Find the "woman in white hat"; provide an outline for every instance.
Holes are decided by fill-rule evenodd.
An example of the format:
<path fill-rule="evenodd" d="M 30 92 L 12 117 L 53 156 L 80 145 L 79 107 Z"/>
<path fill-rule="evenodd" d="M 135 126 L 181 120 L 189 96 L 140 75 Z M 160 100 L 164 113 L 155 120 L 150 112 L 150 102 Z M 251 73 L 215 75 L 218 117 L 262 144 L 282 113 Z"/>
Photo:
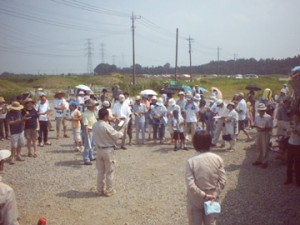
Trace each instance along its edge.
<path fill-rule="evenodd" d="M 167 110 L 163 103 L 163 98 L 159 97 L 161 98 L 158 98 L 156 105 L 152 106 L 151 109 L 151 113 L 150 115 L 152 119 L 153 123 L 153 139 L 155 144 L 157 140 L 157 138 L 159 138 L 160 142 L 160 144 L 162 144 L 165 136 L 165 128 L 167 121 L 166 113 L 167 115 Z"/>
<path fill-rule="evenodd" d="M 228 134 L 230 138 L 229 139 L 230 147 L 226 150 L 230 151 L 232 151 L 236 150 L 236 136 L 238 132 L 238 114 L 235 109 L 235 105 L 233 102 L 229 102 L 227 105 L 228 113 L 226 117 L 225 118 L 225 132 L 227 136 Z"/>

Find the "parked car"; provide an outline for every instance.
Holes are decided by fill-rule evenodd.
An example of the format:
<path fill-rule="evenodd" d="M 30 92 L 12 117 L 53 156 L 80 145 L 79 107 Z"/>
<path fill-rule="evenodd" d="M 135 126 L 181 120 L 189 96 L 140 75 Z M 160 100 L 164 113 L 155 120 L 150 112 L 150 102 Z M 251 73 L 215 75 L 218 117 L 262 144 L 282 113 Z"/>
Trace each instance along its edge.
<path fill-rule="evenodd" d="M 246 79 L 257 79 L 260 77 L 258 75 L 254 74 L 245 74 L 244 77 Z"/>
<path fill-rule="evenodd" d="M 243 75 L 241 74 L 237 74 L 236 76 L 235 74 L 235 79 L 243 79 Z"/>

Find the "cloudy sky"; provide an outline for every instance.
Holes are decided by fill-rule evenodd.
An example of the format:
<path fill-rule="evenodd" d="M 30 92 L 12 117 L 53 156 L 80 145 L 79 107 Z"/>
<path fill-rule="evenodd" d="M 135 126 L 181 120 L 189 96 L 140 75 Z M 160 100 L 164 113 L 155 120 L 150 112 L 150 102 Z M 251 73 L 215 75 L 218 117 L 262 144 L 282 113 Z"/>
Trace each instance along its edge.
<path fill-rule="evenodd" d="M 5 71 L 18 73 L 49 74 L 74 73 L 83 73 L 87 71 L 88 57 L 88 39 L 90 39 L 92 56 L 91 58 L 93 67 L 102 62 L 115 64 L 119 67 L 128 67 L 132 65 L 132 44 L 131 21 L 132 12 L 136 16 L 135 23 L 136 63 L 146 66 L 152 66 L 163 65 L 168 62 L 174 67 L 175 59 L 176 28 L 179 28 L 179 66 L 189 65 L 188 44 L 187 37 L 192 37 L 192 65 L 200 65 L 217 59 L 217 48 L 220 47 L 220 60 L 229 60 L 235 58 L 274 58 L 279 59 L 294 56 L 300 54 L 300 15 L 299 11 L 300 5 L 300 0 L 134 0 L 0 0 L 0 73 Z"/>

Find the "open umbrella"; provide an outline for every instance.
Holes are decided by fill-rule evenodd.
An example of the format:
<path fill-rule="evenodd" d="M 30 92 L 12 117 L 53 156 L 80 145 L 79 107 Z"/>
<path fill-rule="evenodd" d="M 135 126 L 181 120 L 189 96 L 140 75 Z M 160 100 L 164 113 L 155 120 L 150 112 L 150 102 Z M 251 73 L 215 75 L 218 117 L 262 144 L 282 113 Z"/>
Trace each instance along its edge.
<path fill-rule="evenodd" d="M 150 89 L 147 89 L 142 91 L 141 90 L 140 95 L 151 95 L 156 96 L 157 94 L 155 91 Z"/>
<path fill-rule="evenodd" d="M 160 93 L 163 94 L 174 94 L 175 92 L 171 89 L 164 89 L 164 88 L 160 90 Z"/>
<path fill-rule="evenodd" d="M 245 89 L 248 90 L 249 90 L 252 91 L 250 90 L 255 91 L 260 91 L 261 89 L 259 86 L 250 84 L 251 85 L 247 85 Z"/>
<path fill-rule="evenodd" d="M 223 97 L 222 93 L 218 88 L 214 87 L 213 87 L 211 89 L 214 94 L 215 94 L 218 99 L 223 99 Z"/>
<path fill-rule="evenodd" d="M 83 84 L 76 86 L 77 89 L 80 89 L 86 91 L 91 91 L 90 87 L 89 87 L 85 85 L 81 85 Z"/>
<path fill-rule="evenodd" d="M 295 72 L 300 71 L 300 66 L 296 66 L 290 71 Z"/>

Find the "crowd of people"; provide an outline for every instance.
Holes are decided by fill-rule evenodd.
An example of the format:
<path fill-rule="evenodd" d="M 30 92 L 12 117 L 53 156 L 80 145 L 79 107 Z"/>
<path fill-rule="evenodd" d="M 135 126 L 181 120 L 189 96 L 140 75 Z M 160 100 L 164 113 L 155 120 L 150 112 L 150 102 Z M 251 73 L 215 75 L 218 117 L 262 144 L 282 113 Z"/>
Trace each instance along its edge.
<path fill-rule="evenodd" d="M 299 102 L 289 96 L 288 86 L 284 85 L 279 95 L 275 99 L 271 90 L 266 87 L 261 98 L 255 97 L 255 91 L 251 90 L 247 94 L 241 93 L 236 93 L 230 101 L 223 99 L 222 92 L 216 88 L 212 88 L 211 93 L 206 94 L 196 85 L 191 91 L 185 92 L 162 94 L 161 98 L 154 95 L 139 95 L 132 98 L 128 92 L 123 92 L 118 85 L 114 85 L 111 92 L 104 87 L 101 96 L 97 97 L 92 91 L 76 90 L 71 90 L 67 93 L 62 91 L 55 92 L 53 104 L 48 100 L 46 92 L 40 92 L 36 101 L 29 97 L 22 99 L 18 98 L 7 106 L 4 98 L 0 96 L 0 139 L 10 139 L 11 147 L 11 155 L 9 162 L 12 166 L 17 161 L 24 161 L 21 155 L 21 149 L 26 139 L 28 157 L 38 158 L 38 149 L 51 144 L 48 138 L 48 133 L 51 128 L 51 116 L 55 116 L 56 139 L 69 138 L 69 126 L 71 130 L 75 151 L 82 153 L 84 165 L 92 165 L 92 161 L 96 160 L 96 167 L 98 171 L 98 195 L 110 196 L 116 193 L 113 182 L 114 172 L 114 150 L 126 150 L 131 144 L 144 145 L 150 141 L 154 144 L 169 144 L 173 146 L 174 151 L 182 150 L 188 150 L 188 143 L 192 142 L 195 149 L 201 151 L 207 151 L 211 148 L 218 147 L 230 152 L 236 151 L 238 143 L 238 138 L 241 131 L 245 134 L 247 143 L 253 141 L 253 137 L 249 134 L 249 130 L 256 129 L 256 140 L 257 158 L 252 165 L 268 168 L 270 141 L 275 124 L 277 128 L 276 139 L 283 152 L 287 152 L 287 177 L 285 184 L 293 183 L 293 172 L 295 172 L 296 182 L 300 187 L 300 115 Z M 190 169 L 203 170 L 203 161 L 211 161 L 220 165 L 224 165 L 219 156 L 208 154 L 209 155 L 188 160 L 187 169 L 187 181 L 189 200 L 190 216 L 191 221 L 194 208 L 193 201 L 200 197 L 206 199 L 216 199 L 215 191 L 211 193 L 198 190 L 202 185 L 209 186 L 209 181 L 203 183 L 199 180 L 202 176 L 192 177 L 193 171 Z M 219 179 L 218 195 L 225 185 L 225 175 Z M 135 128 L 135 137 L 133 141 L 133 128 Z M 216 172 L 216 168 L 212 168 L 212 171 Z M 224 148 L 227 142 L 229 147 Z M 221 174 L 225 174 L 222 168 Z M 197 164 L 199 169 L 194 168 Z M 195 220 L 199 220 L 198 216 Z"/>

